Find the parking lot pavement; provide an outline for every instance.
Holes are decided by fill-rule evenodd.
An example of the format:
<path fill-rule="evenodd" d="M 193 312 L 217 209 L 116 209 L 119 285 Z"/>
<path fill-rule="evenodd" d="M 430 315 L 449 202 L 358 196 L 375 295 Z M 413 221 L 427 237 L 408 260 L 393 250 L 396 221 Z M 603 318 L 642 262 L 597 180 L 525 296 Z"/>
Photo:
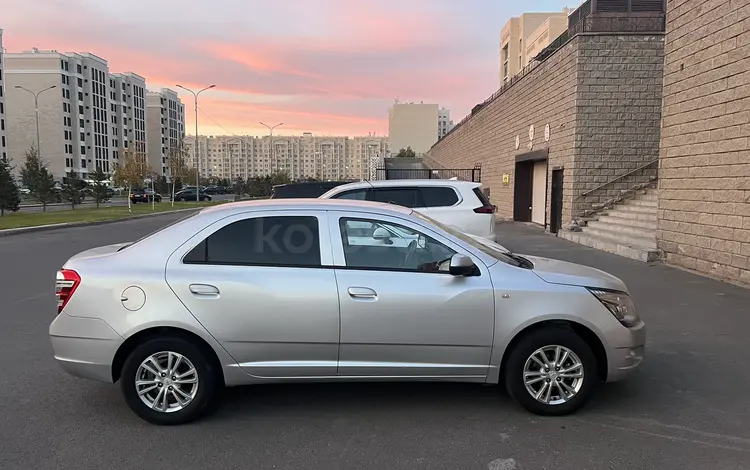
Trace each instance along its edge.
<path fill-rule="evenodd" d="M 171 215 L 107 225 L 34 233 L 0 239 L 0 421 L 0 468 L 132 468 L 155 465 L 160 468 L 325 469 L 633 469 L 750 469 L 750 369 L 747 364 L 750 353 L 750 291 L 659 265 L 651 266 L 578 246 L 523 225 L 502 224 L 498 230 L 500 242 L 515 251 L 575 261 L 610 271 L 626 280 L 649 329 L 648 353 L 641 370 L 630 381 L 604 386 L 590 405 L 574 416 L 553 419 L 536 417 L 523 411 L 496 387 L 455 384 L 374 384 L 272 385 L 228 390 L 220 412 L 203 421 L 182 427 L 164 428 L 148 425 L 128 411 L 116 386 L 71 378 L 54 365 L 47 329 L 56 312 L 53 288 L 55 270 L 72 254 L 93 246 L 135 239 L 184 215 Z"/>

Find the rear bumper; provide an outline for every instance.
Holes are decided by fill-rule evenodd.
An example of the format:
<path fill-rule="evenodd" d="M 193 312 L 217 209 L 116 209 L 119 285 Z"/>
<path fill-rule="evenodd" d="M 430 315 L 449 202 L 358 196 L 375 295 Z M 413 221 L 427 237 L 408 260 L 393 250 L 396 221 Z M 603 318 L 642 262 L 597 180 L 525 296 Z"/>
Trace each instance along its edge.
<path fill-rule="evenodd" d="M 633 328 L 626 328 L 620 325 L 608 330 L 606 334 L 609 345 L 607 353 L 608 367 L 607 382 L 613 382 L 625 379 L 634 373 L 643 361 L 645 355 L 646 333 L 646 325 L 642 322 Z"/>
<path fill-rule="evenodd" d="M 56 360 L 62 369 L 74 376 L 105 382 L 112 383 L 112 364 L 115 354 L 124 340 L 103 320 L 91 318 L 73 317 L 62 313 L 55 318 L 49 329 L 50 338 Z"/>

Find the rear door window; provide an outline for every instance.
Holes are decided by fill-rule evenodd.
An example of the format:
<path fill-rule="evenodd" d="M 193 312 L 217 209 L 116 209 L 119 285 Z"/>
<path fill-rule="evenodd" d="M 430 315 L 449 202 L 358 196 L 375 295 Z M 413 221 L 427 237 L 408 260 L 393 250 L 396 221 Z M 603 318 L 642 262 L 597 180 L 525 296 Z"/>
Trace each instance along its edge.
<path fill-rule="evenodd" d="M 418 187 L 395 187 L 393 188 L 375 188 L 370 191 L 370 200 L 372 201 L 393 204 L 409 208 L 425 207 Z"/>
<path fill-rule="evenodd" d="M 357 190 L 351 190 L 340 193 L 333 196 L 332 199 L 337 199 L 358 200 L 367 200 L 367 189 L 359 189 Z"/>
<path fill-rule="evenodd" d="M 420 189 L 422 198 L 425 205 L 422 207 L 448 207 L 456 205 L 459 201 L 458 196 L 453 188 L 449 187 L 421 187 Z"/>
<path fill-rule="evenodd" d="M 250 218 L 234 222 L 222 228 L 204 240 L 183 258 L 183 262 L 187 264 L 235 265 L 283 266 L 302 267 L 316 267 L 321 265 L 321 259 L 318 218 L 313 216 L 272 216 Z"/>

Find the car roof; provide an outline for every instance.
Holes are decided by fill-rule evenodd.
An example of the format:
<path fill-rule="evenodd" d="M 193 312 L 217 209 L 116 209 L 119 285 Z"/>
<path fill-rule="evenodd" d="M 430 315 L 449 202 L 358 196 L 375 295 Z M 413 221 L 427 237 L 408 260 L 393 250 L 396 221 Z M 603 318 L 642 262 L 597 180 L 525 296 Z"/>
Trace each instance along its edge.
<path fill-rule="evenodd" d="M 412 186 L 447 186 L 460 187 L 464 186 L 470 188 L 481 186 L 481 183 L 461 180 L 437 179 L 401 179 L 397 180 L 380 180 L 356 182 L 350 183 L 332 188 L 339 192 L 344 190 L 374 187 L 389 187 Z"/>
<path fill-rule="evenodd" d="M 228 203 L 207 207 L 200 211 L 205 214 L 217 214 L 221 213 L 225 215 L 250 211 L 303 209 L 310 210 L 329 210 L 374 211 L 384 215 L 408 215 L 412 213 L 412 209 L 392 204 L 366 201 L 335 199 L 301 198 L 290 198 L 286 199 L 266 199 Z"/>
<path fill-rule="evenodd" d="M 305 181 L 303 182 L 298 182 L 286 183 L 273 186 L 273 189 L 284 188 L 300 187 L 316 185 L 340 185 L 350 183 L 350 181 Z"/>

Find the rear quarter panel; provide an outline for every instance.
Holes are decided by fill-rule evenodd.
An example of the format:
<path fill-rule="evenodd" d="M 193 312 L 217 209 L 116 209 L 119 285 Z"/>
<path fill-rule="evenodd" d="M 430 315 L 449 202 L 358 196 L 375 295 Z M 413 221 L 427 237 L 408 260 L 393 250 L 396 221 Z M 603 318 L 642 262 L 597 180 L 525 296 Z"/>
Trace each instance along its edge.
<path fill-rule="evenodd" d="M 100 318 L 125 340 L 142 331 L 157 327 L 174 327 L 194 333 L 207 342 L 215 351 L 224 369 L 226 385 L 232 385 L 247 382 L 248 376 L 236 367 L 226 367 L 237 364 L 235 360 L 191 314 L 166 283 L 165 274 L 166 259 L 174 250 L 170 248 L 166 250 L 141 249 L 136 245 L 120 252 L 109 255 L 86 258 L 70 259 L 64 268 L 76 270 L 81 277 L 81 284 L 66 306 L 64 312 L 73 317 Z M 145 299 L 142 307 L 134 311 L 126 309 L 121 299 L 124 289 L 135 285 L 144 291 Z"/>

